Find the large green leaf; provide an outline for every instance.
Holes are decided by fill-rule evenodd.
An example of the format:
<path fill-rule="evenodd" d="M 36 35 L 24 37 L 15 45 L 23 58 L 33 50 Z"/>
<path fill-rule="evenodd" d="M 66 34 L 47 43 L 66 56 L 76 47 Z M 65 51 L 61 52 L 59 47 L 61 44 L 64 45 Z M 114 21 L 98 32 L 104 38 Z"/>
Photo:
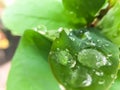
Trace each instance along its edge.
<path fill-rule="evenodd" d="M 108 37 L 109 39 L 120 47 L 120 1 L 118 0 L 116 4 L 107 14 L 108 15 L 105 15 L 101 22 L 98 24 L 98 27 L 102 29 L 102 32 L 105 36 L 106 34 L 107 39 Z"/>
<path fill-rule="evenodd" d="M 16 2 L 11 6 L 7 8 L 3 14 L 3 15 L 2 19 L 5 26 L 11 30 L 15 34 L 22 35 L 24 31 L 24 30 L 32 28 L 39 26 L 44 26 L 49 30 L 53 30 L 57 29 L 61 27 L 65 27 L 70 28 L 74 27 L 74 24 L 70 24 L 72 23 L 69 17 L 70 15 L 65 11 L 63 6 L 61 2 L 59 1 L 61 0 L 26 0 L 20 1 L 22 0 L 16 0 Z M 73 18 L 72 16 L 71 18 Z"/>
<path fill-rule="evenodd" d="M 60 90 L 57 83 L 52 75 L 51 71 L 49 67 L 47 59 L 48 53 L 50 49 L 51 45 L 51 41 L 50 41 L 38 33 L 34 31 L 30 30 L 29 30 L 27 31 L 26 31 L 21 40 L 18 48 L 12 62 L 12 66 L 9 75 L 7 85 L 7 90 Z"/>
<path fill-rule="evenodd" d="M 82 29 L 74 31 L 73 31 L 68 34 L 64 31 L 61 32 L 59 38 L 55 39 L 52 46 L 51 51 L 49 55 L 49 59 L 52 70 L 57 80 L 66 88 L 68 88 L 65 90 L 108 90 L 117 75 L 118 68 L 119 64 L 119 48 L 114 44 L 98 32 L 98 29 L 92 28 L 82 28 Z"/>
<path fill-rule="evenodd" d="M 62 0 L 65 7 L 67 9 L 72 12 L 76 14 L 76 15 L 80 20 L 84 20 L 86 23 L 90 23 L 95 17 L 96 14 L 101 8 L 105 2 L 107 0 Z"/>
<path fill-rule="evenodd" d="M 117 78 L 110 89 L 111 90 L 119 90 L 120 88 L 120 72 L 119 70 L 117 77 L 115 78 Z"/>

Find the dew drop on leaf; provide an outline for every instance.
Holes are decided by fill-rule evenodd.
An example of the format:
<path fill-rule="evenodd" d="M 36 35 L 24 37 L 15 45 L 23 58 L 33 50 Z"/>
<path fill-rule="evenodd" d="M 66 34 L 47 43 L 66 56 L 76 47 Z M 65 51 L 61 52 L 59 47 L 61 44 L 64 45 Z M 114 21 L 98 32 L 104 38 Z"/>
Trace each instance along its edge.
<path fill-rule="evenodd" d="M 92 78 L 88 73 L 87 76 L 86 80 L 85 80 L 82 82 L 82 86 L 85 87 L 90 86 L 92 83 Z"/>
<path fill-rule="evenodd" d="M 108 61 L 107 60 L 105 56 L 100 52 L 94 49 L 85 49 L 81 51 L 78 53 L 78 61 L 82 64 L 89 67 L 96 68 L 100 68 L 102 66 L 106 65 Z"/>
<path fill-rule="evenodd" d="M 57 62 L 62 65 L 67 66 L 70 68 L 73 68 L 76 64 L 76 60 L 74 60 L 71 54 L 70 54 L 68 49 L 64 50 L 60 50 L 60 48 L 57 48 L 56 52 L 52 54 L 54 55 L 51 56 L 55 56 Z"/>
<path fill-rule="evenodd" d="M 102 80 L 98 81 L 98 83 L 99 85 L 103 85 L 105 82 L 105 80 Z"/>
<path fill-rule="evenodd" d="M 46 26 L 42 25 L 38 25 L 37 27 L 33 28 L 34 30 L 42 34 L 43 35 L 45 35 L 47 33 L 47 29 Z"/>
<path fill-rule="evenodd" d="M 89 35 L 90 33 L 89 32 L 85 32 L 85 35 L 89 41 L 90 40 L 93 38 Z"/>
<path fill-rule="evenodd" d="M 115 74 L 111 74 L 111 78 L 116 79 L 117 77 L 117 75 Z"/>
<path fill-rule="evenodd" d="M 91 75 L 86 72 L 82 72 L 84 71 L 79 69 L 81 68 L 78 68 L 72 72 L 71 73 L 71 78 L 70 78 L 66 81 L 70 84 L 69 85 L 75 88 L 82 87 L 87 87 L 91 85 L 92 83 L 92 79 Z M 82 74 L 81 75 L 81 73 L 82 73 Z"/>
<path fill-rule="evenodd" d="M 98 76 L 103 76 L 104 74 L 105 73 L 101 71 L 97 71 L 94 73 Z"/>

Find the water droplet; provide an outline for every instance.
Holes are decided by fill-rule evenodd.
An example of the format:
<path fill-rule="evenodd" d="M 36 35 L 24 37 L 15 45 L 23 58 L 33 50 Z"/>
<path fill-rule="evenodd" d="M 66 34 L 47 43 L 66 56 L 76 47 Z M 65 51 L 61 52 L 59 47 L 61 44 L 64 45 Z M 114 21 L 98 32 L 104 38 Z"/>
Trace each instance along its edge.
<path fill-rule="evenodd" d="M 60 48 L 57 48 L 57 51 L 60 51 Z"/>
<path fill-rule="evenodd" d="M 58 29 L 58 32 L 60 32 L 64 29 L 62 27 Z"/>
<path fill-rule="evenodd" d="M 93 38 L 89 35 L 90 33 L 89 32 L 85 32 L 85 36 L 89 39 L 87 40 L 91 40 Z"/>
<path fill-rule="evenodd" d="M 82 34 L 84 33 L 83 30 L 80 30 L 79 33 Z"/>
<path fill-rule="evenodd" d="M 117 77 L 117 75 L 115 74 L 111 74 L 111 78 L 116 79 Z"/>
<path fill-rule="evenodd" d="M 74 60 L 71 54 L 70 54 L 68 49 L 64 50 L 59 50 L 61 49 L 57 48 L 57 52 L 55 52 L 55 54 L 57 62 L 65 66 L 69 66 L 67 67 L 71 68 L 75 67 L 76 63 L 76 60 Z"/>
<path fill-rule="evenodd" d="M 91 46 L 96 46 L 96 42 L 95 44 L 92 40 L 90 43 Z"/>
<path fill-rule="evenodd" d="M 70 36 L 72 36 L 74 34 L 70 32 L 69 35 Z"/>
<path fill-rule="evenodd" d="M 71 36 L 68 37 L 73 41 L 75 41 L 75 38 Z"/>
<path fill-rule="evenodd" d="M 68 12 L 72 15 L 74 15 L 74 12 L 72 11 Z"/>
<path fill-rule="evenodd" d="M 98 72 L 100 71 L 96 71 L 95 74 L 98 76 L 103 76 L 104 74 L 102 71 Z"/>
<path fill-rule="evenodd" d="M 67 52 L 69 52 L 69 50 L 67 49 L 64 50 Z"/>
<path fill-rule="evenodd" d="M 98 81 L 98 84 L 103 85 L 105 82 L 105 80 L 102 80 Z"/>
<path fill-rule="evenodd" d="M 103 45 L 107 47 L 110 45 L 108 44 Z"/>
<path fill-rule="evenodd" d="M 69 34 L 69 38 L 73 41 L 75 41 L 75 37 L 73 37 L 73 33 L 70 32 Z"/>
<path fill-rule="evenodd" d="M 70 63 L 70 68 L 74 68 L 76 64 L 76 61 L 74 59 L 73 61 L 68 63 Z"/>
<path fill-rule="evenodd" d="M 101 48 L 102 46 L 101 45 L 97 46 Z"/>
<path fill-rule="evenodd" d="M 112 54 L 108 54 L 107 57 L 112 57 Z"/>
<path fill-rule="evenodd" d="M 100 52 L 94 49 L 86 49 L 82 50 L 82 51 L 78 53 L 78 61 L 84 65 L 89 67 L 96 68 L 100 68 L 102 66 L 106 65 L 108 61 L 107 60 L 105 56 Z"/>
<path fill-rule="evenodd" d="M 60 84 L 59 86 L 61 90 L 66 90 L 64 86 Z"/>
<path fill-rule="evenodd" d="M 113 64 L 110 62 L 108 62 L 107 65 L 110 66 Z"/>
<path fill-rule="evenodd" d="M 86 80 L 85 80 L 82 82 L 82 86 L 85 87 L 90 86 L 92 83 L 92 78 L 88 73 L 87 76 Z"/>
<path fill-rule="evenodd" d="M 97 42 L 100 42 L 100 40 L 97 40 Z"/>
<path fill-rule="evenodd" d="M 108 61 L 104 55 L 100 54 L 98 55 L 101 55 L 97 57 L 97 61 L 96 66 L 98 67 L 105 66 L 108 62 Z"/>
<path fill-rule="evenodd" d="M 46 26 L 42 25 L 38 25 L 37 27 L 33 28 L 34 30 L 44 35 L 47 33 L 47 29 Z"/>
<path fill-rule="evenodd" d="M 86 72 L 84 73 L 82 72 L 81 74 L 81 70 L 79 68 L 77 69 L 73 72 L 71 72 L 71 79 L 70 77 L 67 81 L 71 86 L 76 88 L 81 87 L 87 87 L 91 85 L 92 83 L 92 77 L 87 73 Z"/>
<path fill-rule="evenodd" d="M 53 53 L 53 51 L 51 51 L 50 50 L 49 55 L 52 55 Z"/>

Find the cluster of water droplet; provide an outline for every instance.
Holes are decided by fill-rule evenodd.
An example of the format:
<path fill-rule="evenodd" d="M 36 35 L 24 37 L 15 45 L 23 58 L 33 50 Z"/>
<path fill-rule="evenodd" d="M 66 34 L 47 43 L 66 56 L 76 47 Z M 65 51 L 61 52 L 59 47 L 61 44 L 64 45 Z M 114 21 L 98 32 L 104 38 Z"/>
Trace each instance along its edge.
<path fill-rule="evenodd" d="M 105 40 L 105 38 L 100 38 L 100 36 L 95 36 L 95 34 L 90 32 L 91 31 L 84 31 L 80 30 L 82 31 L 71 32 L 65 36 L 63 37 L 66 38 L 67 38 L 68 42 L 65 43 L 65 46 L 61 46 L 62 44 L 64 45 L 61 41 L 61 35 L 56 41 L 54 45 L 53 43 L 53 51 L 51 51 L 50 56 L 49 55 L 51 62 L 55 62 L 55 66 L 56 65 L 54 68 L 54 63 L 52 64 L 53 66 L 54 71 L 55 75 L 58 80 L 63 86 L 68 87 L 74 88 L 76 90 L 75 88 L 81 88 L 80 89 L 84 88 L 91 87 L 91 88 L 99 85 L 104 85 L 104 84 L 109 86 L 109 83 L 105 81 L 108 79 L 110 79 L 110 84 L 116 77 L 116 71 L 112 72 L 113 71 L 107 72 L 106 71 L 108 67 L 109 71 L 111 67 L 113 67 L 114 62 L 110 59 L 113 59 L 113 52 L 109 50 L 109 47 L 111 47 L 109 41 Z M 118 66 L 114 67 L 116 69 L 117 67 Z M 107 74 L 109 73 L 110 75 Z M 87 90 L 86 88 L 85 90 Z M 66 44 L 67 43 L 69 44 Z"/>

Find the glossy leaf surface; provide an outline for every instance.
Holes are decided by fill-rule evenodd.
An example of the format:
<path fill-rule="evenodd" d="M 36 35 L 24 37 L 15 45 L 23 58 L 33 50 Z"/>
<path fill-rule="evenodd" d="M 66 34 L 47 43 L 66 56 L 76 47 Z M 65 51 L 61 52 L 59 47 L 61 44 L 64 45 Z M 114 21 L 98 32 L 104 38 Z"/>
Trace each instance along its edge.
<path fill-rule="evenodd" d="M 38 33 L 34 31 L 30 30 L 26 31 L 21 40 L 18 48 L 12 62 L 12 66 L 9 75 L 7 85 L 7 90 L 60 90 L 58 86 L 58 84 L 51 73 L 51 71 L 48 63 L 47 58 L 51 45 L 51 41 L 50 41 Z"/>
<path fill-rule="evenodd" d="M 64 5 L 66 9 L 70 11 L 71 13 L 75 13 L 76 17 L 79 19 L 77 20 L 81 20 L 85 22 L 83 23 L 87 23 L 87 24 L 93 21 L 94 20 L 95 16 L 97 13 L 101 8 L 104 4 L 106 0 L 62 0 Z"/>
<path fill-rule="evenodd" d="M 62 31 L 59 37 L 53 43 L 51 51 L 49 55 L 49 61 L 53 72 L 57 80 L 68 90 L 107 90 L 112 83 L 116 76 L 118 70 L 119 60 L 119 51 L 118 47 L 111 42 L 103 36 L 96 30 L 98 29 L 91 28 L 87 29 L 82 29 L 75 31 L 70 32 L 67 36 L 66 31 Z"/>
<path fill-rule="evenodd" d="M 22 35 L 25 30 L 28 29 L 34 28 L 38 26 L 40 27 L 44 27 L 49 30 L 56 30 L 61 27 L 73 28 L 74 26 L 74 25 L 71 21 L 68 14 L 66 13 L 62 4 L 59 0 L 26 0 L 20 1 L 22 0 L 16 0 L 14 4 L 6 9 L 3 15 L 2 19 L 5 26 L 10 29 L 13 33 L 18 35 Z"/>

